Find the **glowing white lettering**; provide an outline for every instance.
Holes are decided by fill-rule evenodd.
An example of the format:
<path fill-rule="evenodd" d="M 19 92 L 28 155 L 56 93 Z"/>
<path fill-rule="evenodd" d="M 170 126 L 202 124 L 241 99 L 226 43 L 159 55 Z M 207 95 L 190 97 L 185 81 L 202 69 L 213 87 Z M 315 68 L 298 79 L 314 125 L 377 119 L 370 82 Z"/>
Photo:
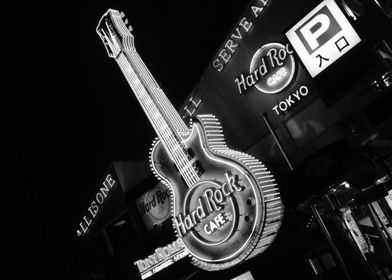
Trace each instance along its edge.
<path fill-rule="evenodd" d="M 167 266 L 166 264 L 171 261 L 169 258 L 177 253 L 183 249 L 183 244 L 179 239 L 166 246 L 155 249 L 154 253 L 146 258 L 135 261 L 134 263 L 138 268 L 139 272 L 147 274 L 145 271 L 154 266 L 153 272 L 160 270 L 159 267 L 163 268 Z M 187 250 L 186 252 L 184 256 L 187 255 Z"/>
<path fill-rule="evenodd" d="M 221 205 L 226 199 L 228 197 L 235 192 L 241 192 L 244 188 L 236 183 L 234 176 L 225 173 L 226 181 L 218 188 L 209 188 L 205 190 L 203 196 L 198 198 L 198 202 L 197 207 L 188 214 L 184 215 L 181 213 L 174 218 L 177 231 L 181 237 L 187 234 L 190 230 L 196 226 L 201 223 L 202 219 L 207 217 L 211 213 L 222 209 Z M 208 185 L 208 182 L 204 183 Z"/>
<path fill-rule="evenodd" d="M 280 82 L 286 75 L 287 77 L 288 72 L 287 72 L 286 68 L 282 68 L 277 71 L 277 72 L 267 79 L 267 84 L 270 86 L 274 86 Z"/>
<path fill-rule="evenodd" d="M 205 224 L 203 228 L 206 234 L 210 235 L 226 223 L 227 221 L 224 216 L 220 213 L 218 215 L 214 217 L 214 219 L 209 222 L 210 223 Z"/>
<path fill-rule="evenodd" d="M 309 91 L 307 87 L 305 86 L 301 86 L 300 88 L 273 107 L 272 110 L 278 115 L 280 115 L 280 113 L 286 111 L 290 108 L 297 102 L 301 100 L 301 97 L 303 97 L 307 95 Z"/>
<path fill-rule="evenodd" d="M 238 27 L 234 30 L 236 31 L 231 35 L 231 38 L 236 39 L 242 39 L 243 37 Z"/>
<path fill-rule="evenodd" d="M 249 21 L 248 21 L 246 17 L 243 17 L 240 22 L 239 25 L 240 26 L 247 32 L 248 32 L 253 25 L 253 23 Z"/>
<path fill-rule="evenodd" d="M 236 48 L 237 48 L 239 44 L 234 44 L 233 40 L 228 40 L 225 45 L 225 47 L 233 53 L 234 53 Z"/>
<path fill-rule="evenodd" d="M 232 55 L 228 54 L 226 49 L 222 49 L 219 54 L 219 57 L 222 58 L 225 63 L 226 63 L 230 60 L 231 56 Z"/>
<path fill-rule="evenodd" d="M 88 207 L 88 209 L 91 214 L 93 218 L 95 217 L 97 213 L 99 208 L 98 207 L 96 203 L 96 201 L 94 201 L 92 202 L 90 207 Z"/>
<path fill-rule="evenodd" d="M 285 63 L 281 60 L 284 60 L 286 57 L 286 55 L 284 55 L 284 59 L 280 59 L 280 57 L 277 57 L 278 50 L 275 48 L 273 48 L 268 51 L 267 56 L 269 57 L 272 68 L 279 66 L 281 66 Z M 282 50 L 285 54 L 285 49 L 281 49 L 278 51 Z M 276 66 L 275 64 L 276 62 Z"/>
<path fill-rule="evenodd" d="M 215 59 L 213 63 L 214 68 L 216 68 L 219 72 L 223 69 L 224 65 L 221 63 L 219 59 Z"/>
<path fill-rule="evenodd" d="M 239 46 L 241 41 L 244 37 L 244 34 L 247 34 L 252 28 L 254 24 L 252 21 L 245 17 L 243 17 L 238 24 L 238 25 L 234 30 L 230 37 L 225 43 L 223 48 L 219 51 L 216 59 L 214 59 L 212 64 L 215 69 L 219 72 L 223 70 L 225 65 L 229 62 L 236 50 Z M 270 0 L 259 0 L 255 5 L 251 6 L 252 15 L 256 18 L 260 15 L 269 1 Z"/>
<path fill-rule="evenodd" d="M 77 230 L 77 235 L 80 236 L 84 235 L 88 230 L 94 221 L 100 208 L 99 205 L 103 204 L 106 198 L 109 194 L 111 188 L 115 185 L 116 181 L 115 181 L 110 173 L 105 177 L 105 178 L 102 183 L 101 185 L 102 185 L 98 190 L 94 197 L 95 199 L 91 202 L 89 207 L 87 209 L 87 214 L 83 216 L 82 220 L 79 224 L 79 228 Z"/>
<path fill-rule="evenodd" d="M 96 198 L 95 198 L 98 203 L 101 204 L 102 204 L 104 200 L 104 195 L 103 197 L 102 192 L 101 194 L 100 192 L 96 194 Z"/>
<path fill-rule="evenodd" d="M 264 76 L 268 73 L 268 71 L 264 57 L 260 60 L 262 61 L 260 66 L 247 76 L 245 77 L 242 73 L 239 78 L 238 76 L 235 80 L 236 83 L 240 94 L 242 94 L 244 90 L 245 91 L 256 83 Z"/>
<path fill-rule="evenodd" d="M 245 91 L 250 87 L 254 85 L 262 78 L 268 74 L 273 68 L 283 66 L 287 57 L 293 52 L 289 50 L 288 44 L 283 48 L 279 49 L 275 48 L 271 48 L 267 53 L 266 57 L 261 57 L 260 66 L 247 76 L 241 75 L 235 79 L 239 93 L 241 94 Z M 285 67 L 280 68 L 277 72 L 268 77 L 266 82 L 268 86 L 274 86 L 283 80 L 286 76 L 290 74 Z M 268 68 L 265 60 L 269 61 L 270 70 Z"/>

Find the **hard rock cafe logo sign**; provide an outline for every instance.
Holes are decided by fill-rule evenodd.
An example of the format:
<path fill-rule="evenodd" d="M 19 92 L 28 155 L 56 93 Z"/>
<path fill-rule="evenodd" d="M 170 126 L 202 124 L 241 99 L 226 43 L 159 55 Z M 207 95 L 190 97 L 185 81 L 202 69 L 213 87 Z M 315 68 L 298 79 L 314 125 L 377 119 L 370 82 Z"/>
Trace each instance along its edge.
<path fill-rule="evenodd" d="M 247 178 L 230 170 L 226 170 L 223 177 L 219 180 L 201 180 L 185 192 L 183 197 L 173 207 L 180 207 L 173 210 L 173 224 L 178 238 L 172 243 L 157 249 L 149 256 L 134 262 L 140 273 L 142 279 L 146 279 L 161 270 L 188 256 L 192 258 L 192 263 L 197 266 L 203 264 L 202 268 L 211 271 L 224 269 L 237 264 L 249 257 L 250 251 L 253 257 L 264 251 L 272 241 L 280 225 L 282 207 L 279 196 L 275 195 L 276 185 L 269 171 L 260 166 L 257 175 L 265 180 L 262 187 L 266 197 L 260 198 L 246 182 Z M 263 238 L 259 235 L 252 237 L 255 232 L 260 232 L 262 226 L 267 234 Z M 257 205 L 264 205 L 261 209 Z M 269 213 L 267 209 L 271 209 Z"/>
<path fill-rule="evenodd" d="M 136 200 L 137 206 L 142 219 L 147 231 L 151 230 L 157 225 L 162 224 L 166 219 L 170 218 L 170 192 L 168 188 L 162 185 L 158 185 L 153 188 L 145 193 Z"/>
<path fill-rule="evenodd" d="M 181 213 L 175 217 L 175 224 L 178 232 L 181 237 L 186 235 L 191 229 L 197 229 L 191 233 L 201 242 L 206 242 L 210 243 L 223 242 L 226 236 L 231 235 L 232 225 L 235 221 L 233 210 L 235 206 L 233 201 L 232 194 L 242 191 L 244 188 L 236 183 L 235 177 L 225 173 L 226 182 L 219 184 L 213 181 L 202 181 L 199 186 L 195 186 L 186 196 L 184 205 L 183 214 Z"/>
<path fill-rule="evenodd" d="M 239 93 L 242 94 L 250 88 L 255 88 L 262 93 L 271 95 L 280 93 L 289 87 L 294 77 L 296 70 L 296 64 L 291 46 L 288 44 L 284 45 L 284 44 L 273 42 L 264 45 L 256 51 L 251 60 L 249 74 L 242 74 L 234 79 Z M 288 96 L 281 100 L 274 106 L 270 109 L 278 115 L 290 109 L 304 97 L 308 95 L 309 91 L 307 86 L 303 85 L 298 88 L 293 90 Z"/>
<path fill-rule="evenodd" d="M 212 246 L 221 244 L 227 240 L 235 232 L 235 225 L 239 223 L 238 210 L 237 212 L 238 204 L 234 196 L 245 191 L 245 187 L 240 185 L 237 177 L 226 172 L 224 181 L 220 183 L 217 181 L 201 181 L 194 186 L 187 192 L 184 200 L 183 207 L 178 215 L 174 217 L 174 224 L 179 237 L 177 240 L 163 247 L 157 248 L 154 253 L 145 258 L 133 262 L 138 268 L 142 279 L 146 279 L 161 270 L 173 264 L 183 258 L 190 255 L 189 251 L 185 248 L 182 239 L 186 236 L 192 235 L 195 241 L 205 245 Z M 250 218 L 247 219 L 252 219 L 256 217 L 256 213 L 248 213 Z M 250 206 L 256 202 L 251 199 L 247 199 Z"/>
<path fill-rule="evenodd" d="M 284 45 L 279 43 L 269 43 L 264 45 L 255 52 L 250 64 L 250 73 L 246 75 L 242 74 L 238 77 L 235 80 L 239 93 L 241 94 L 251 87 L 254 86 L 260 91 L 267 94 L 274 94 L 280 92 L 289 85 L 293 78 L 295 71 L 295 61 L 292 54 L 293 52 L 288 44 Z"/>

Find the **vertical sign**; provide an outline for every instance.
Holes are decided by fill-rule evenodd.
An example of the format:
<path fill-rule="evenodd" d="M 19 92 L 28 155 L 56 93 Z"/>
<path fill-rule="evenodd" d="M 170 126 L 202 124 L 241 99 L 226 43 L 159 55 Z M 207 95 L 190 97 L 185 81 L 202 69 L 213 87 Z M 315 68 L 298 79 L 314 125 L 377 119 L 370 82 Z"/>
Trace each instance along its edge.
<path fill-rule="evenodd" d="M 334 0 L 326 0 L 322 2 L 301 20 L 285 33 L 287 37 L 308 71 L 312 77 L 316 76 L 341 57 L 361 41 L 358 35 Z"/>

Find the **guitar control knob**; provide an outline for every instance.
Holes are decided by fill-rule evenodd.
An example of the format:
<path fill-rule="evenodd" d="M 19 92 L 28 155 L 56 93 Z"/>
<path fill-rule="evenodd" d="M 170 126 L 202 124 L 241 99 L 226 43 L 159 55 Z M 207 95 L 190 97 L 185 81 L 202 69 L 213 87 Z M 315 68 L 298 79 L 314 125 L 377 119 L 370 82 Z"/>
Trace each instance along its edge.
<path fill-rule="evenodd" d="M 253 222 L 254 218 L 252 215 L 246 215 L 245 217 L 244 215 L 244 220 L 247 222 Z"/>
<path fill-rule="evenodd" d="M 255 199 L 253 197 L 249 197 L 247 200 L 247 205 L 250 206 L 254 206 L 255 204 Z"/>

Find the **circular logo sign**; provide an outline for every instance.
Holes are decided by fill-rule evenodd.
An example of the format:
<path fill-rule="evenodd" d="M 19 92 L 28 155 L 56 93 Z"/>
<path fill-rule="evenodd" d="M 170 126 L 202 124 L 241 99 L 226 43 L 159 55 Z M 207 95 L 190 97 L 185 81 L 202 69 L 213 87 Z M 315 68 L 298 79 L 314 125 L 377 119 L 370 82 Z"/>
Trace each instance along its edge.
<path fill-rule="evenodd" d="M 292 53 L 294 52 L 290 49 L 288 43 L 286 46 L 280 43 L 269 43 L 264 45 L 259 49 L 257 50 L 252 59 L 250 65 L 250 72 L 255 81 L 257 81 L 254 86 L 261 92 L 269 94 L 274 94 L 280 92 L 289 85 L 293 78 L 295 70 L 295 61 Z"/>
<path fill-rule="evenodd" d="M 168 217 L 170 213 L 170 193 L 168 189 L 165 190 L 165 189 L 157 187 L 150 191 L 148 196 L 148 200 L 156 201 L 156 205 L 155 207 L 151 207 L 150 214 L 154 219 L 158 220 L 162 220 Z"/>
<path fill-rule="evenodd" d="M 229 183 L 220 184 L 213 181 L 200 181 L 190 190 L 186 196 L 184 206 L 183 213 L 192 213 L 192 210 L 196 212 L 194 216 L 198 218 L 191 233 L 196 240 L 203 244 L 208 244 L 209 246 L 218 245 L 226 241 L 232 234 L 237 221 L 238 212 L 235 210 L 238 209 L 237 201 L 233 198 L 236 193 L 242 191 L 242 187 L 238 186 L 237 184 L 229 185 Z M 233 182 L 233 179 L 229 179 Z"/>

